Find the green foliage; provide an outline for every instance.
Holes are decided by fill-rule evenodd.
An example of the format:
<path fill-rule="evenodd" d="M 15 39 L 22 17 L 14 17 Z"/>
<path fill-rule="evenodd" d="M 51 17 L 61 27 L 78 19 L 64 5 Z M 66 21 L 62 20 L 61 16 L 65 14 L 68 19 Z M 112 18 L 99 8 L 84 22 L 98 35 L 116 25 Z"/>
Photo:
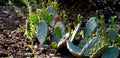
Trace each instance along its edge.
<path fill-rule="evenodd" d="M 56 33 L 58 36 L 59 37 L 61 38 L 62 36 L 62 32 L 60 31 L 62 31 L 60 27 L 56 27 L 55 29 Z"/>
<path fill-rule="evenodd" d="M 41 18 L 47 22 L 50 23 L 53 19 L 53 18 L 52 14 L 50 14 L 45 10 L 41 10 Z"/>
<path fill-rule="evenodd" d="M 30 17 L 30 22 L 36 25 L 38 25 L 40 21 L 38 15 L 34 14 L 31 14 Z"/>
<path fill-rule="evenodd" d="M 9 0 L 0 0 L 0 3 L 4 3 L 4 4 L 9 2 Z"/>
<path fill-rule="evenodd" d="M 58 49 L 57 42 L 52 42 L 51 44 L 52 48 L 57 49 Z"/>
<path fill-rule="evenodd" d="M 120 36 L 118 34 L 115 39 L 115 42 L 120 43 Z"/>
<path fill-rule="evenodd" d="M 63 17 L 63 22 L 66 23 L 67 19 L 68 19 L 67 14 L 64 14 Z"/>
<path fill-rule="evenodd" d="M 114 22 L 116 18 L 116 16 L 112 16 L 111 18 L 111 22 L 112 28 L 115 28 L 116 26 Z"/>
<path fill-rule="evenodd" d="M 26 20 L 26 31 L 25 32 L 27 36 L 27 38 L 32 39 L 30 38 L 36 37 L 37 26 L 39 25 L 40 21 L 39 16 L 37 14 L 33 13 L 31 13 L 29 17 L 29 20 Z"/>
<path fill-rule="evenodd" d="M 26 5 L 28 7 L 30 7 L 30 2 L 27 0 L 19 0 Z"/>
<path fill-rule="evenodd" d="M 72 41 L 73 41 L 76 35 L 80 30 L 80 29 L 82 22 L 80 22 L 75 29 L 72 35 L 71 40 Z"/>

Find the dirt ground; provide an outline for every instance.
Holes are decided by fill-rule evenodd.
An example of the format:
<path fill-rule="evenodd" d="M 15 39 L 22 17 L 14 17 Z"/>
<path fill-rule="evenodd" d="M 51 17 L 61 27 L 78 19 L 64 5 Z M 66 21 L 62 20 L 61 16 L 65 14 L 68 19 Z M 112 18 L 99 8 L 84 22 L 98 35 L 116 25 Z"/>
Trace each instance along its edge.
<path fill-rule="evenodd" d="M 3 57 L 5 56 L 6 57 L 10 55 L 15 55 L 13 56 L 20 55 L 30 52 L 30 51 L 25 50 L 28 48 L 27 45 L 27 40 L 26 40 L 23 32 L 20 28 L 20 26 L 26 25 L 25 24 L 25 19 L 21 19 L 23 18 L 16 12 L 15 11 L 13 8 L 7 5 L 0 5 L 0 56 Z"/>

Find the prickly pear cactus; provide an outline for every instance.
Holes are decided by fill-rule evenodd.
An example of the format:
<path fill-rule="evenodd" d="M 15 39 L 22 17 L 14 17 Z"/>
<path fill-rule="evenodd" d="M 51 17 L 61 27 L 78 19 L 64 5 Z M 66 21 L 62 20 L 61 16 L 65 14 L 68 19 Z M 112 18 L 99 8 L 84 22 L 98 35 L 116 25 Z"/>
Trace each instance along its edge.
<path fill-rule="evenodd" d="M 48 8 L 47 6 L 47 11 L 50 15 L 51 13 L 53 17 L 53 19 L 50 23 L 51 26 L 53 27 L 55 23 L 55 17 L 57 14 L 54 8 L 55 7 L 50 6 Z"/>
<path fill-rule="evenodd" d="M 99 37 L 96 37 L 92 39 L 86 43 L 81 52 L 82 55 L 90 56 L 90 50 L 96 45 L 94 44 L 99 44 L 100 42 L 103 43 L 104 43 L 104 42 L 103 38 Z"/>
<path fill-rule="evenodd" d="M 120 53 L 118 48 L 114 46 L 110 47 L 109 47 L 102 56 L 101 58 L 118 58 L 119 54 Z"/>
<path fill-rule="evenodd" d="M 84 37 L 85 39 L 89 37 L 89 35 L 93 33 L 96 29 L 98 25 L 99 21 L 98 23 L 98 18 L 96 17 L 91 17 L 87 22 L 85 27 L 84 30 Z"/>
<path fill-rule="evenodd" d="M 48 26 L 46 22 L 45 21 L 41 21 L 39 25 L 38 24 L 37 35 L 38 39 L 41 44 L 42 46 L 43 44 L 46 39 L 48 32 Z"/>
<path fill-rule="evenodd" d="M 64 25 L 65 24 L 60 23 L 62 22 L 57 22 L 54 27 L 54 28 L 51 39 L 50 40 L 51 42 L 55 42 L 54 41 L 58 43 L 60 41 L 60 37 L 61 38 L 65 35 L 66 29 Z"/>
<path fill-rule="evenodd" d="M 75 45 L 70 41 L 67 42 L 67 47 L 70 52 L 75 56 L 80 56 L 80 54 L 78 53 L 80 53 L 82 49 L 81 49 Z"/>
<path fill-rule="evenodd" d="M 108 28 L 107 31 L 110 38 L 111 43 L 112 42 L 115 42 L 115 38 L 117 34 L 118 33 L 116 29 L 114 29 Z"/>

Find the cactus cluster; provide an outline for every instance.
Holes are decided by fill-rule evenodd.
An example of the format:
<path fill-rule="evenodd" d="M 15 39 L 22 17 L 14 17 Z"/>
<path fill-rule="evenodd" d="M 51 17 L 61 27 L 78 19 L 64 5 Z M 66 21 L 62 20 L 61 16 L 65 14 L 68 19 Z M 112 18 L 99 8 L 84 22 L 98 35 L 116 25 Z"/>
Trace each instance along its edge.
<path fill-rule="evenodd" d="M 118 35 L 118 31 L 120 28 L 119 24 L 118 26 L 117 24 L 116 27 L 113 27 L 104 25 L 102 25 L 106 23 L 103 21 L 102 20 L 105 20 L 102 17 L 102 15 L 100 19 L 96 17 L 91 17 L 87 22 L 83 30 L 80 28 L 82 24 L 82 20 L 78 20 L 81 22 L 77 23 L 75 24 L 77 24 L 76 28 L 72 31 L 67 32 L 66 30 L 69 30 L 65 27 L 65 23 L 64 21 L 60 21 L 60 16 L 59 19 L 58 18 L 58 14 L 57 13 L 54 9 L 54 7 L 49 7 L 48 6 L 47 11 L 49 14 L 52 14 L 53 18 L 51 21 L 52 22 L 55 24 L 51 24 L 49 21 L 47 24 L 47 21 L 43 22 L 41 21 L 39 26 L 37 30 L 41 32 L 37 32 L 39 42 L 43 45 L 45 44 L 44 41 L 48 39 L 46 38 L 49 30 L 48 29 L 50 26 L 52 29 L 51 35 L 49 40 L 51 44 L 52 43 L 56 43 L 51 46 L 56 49 L 56 50 L 66 45 L 67 48 L 74 56 L 79 57 L 90 57 L 94 58 L 96 57 L 100 57 L 104 58 L 109 57 L 111 57 L 106 54 L 108 53 L 113 57 L 117 58 L 119 55 L 119 47 L 116 45 L 120 42 L 116 42 L 116 39 L 120 38 Z M 80 39 L 78 44 L 74 44 L 75 41 L 77 37 L 80 37 L 79 40 Z M 56 16 L 58 20 L 56 23 Z M 112 52 L 117 52 L 113 54 L 112 53 Z M 52 10 L 52 11 L 49 10 L 53 9 Z M 101 24 L 101 21 L 103 22 Z M 84 33 L 79 33 L 82 32 Z M 49 20 L 48 18 L 47 20 Z M 81 37 L 79 36 L 83 36 Z"/>
<path fill-rule="evenodd" d="M 31 7 L 28 5 L 31 4 L 26 1 L 26 5 L 28 6 L 29 11 L 29 15 L 26 26 L 27 31 L 26 33 L 28 34 L 28 38 L 37 37 L 38 41 L 40 42 L 41 46 L 43 46 L 47 44 L 49 45 L 57 51 L 61 48 L 61 47 L 66 46 L 67 48 L 71 53 L 72 54 L 77 57 L 89 57 L 96 58 L 100 57 L 104 58 L 108 57 L 106 58 L 112 57 L 117 58 L 119 55 L 119 48 L 120 38 L 119 34 L 118 34 L 120 30 L 120 26 L 114 23 L 116 16 L 112 16 L 110 21 L 111 25 L 106 25 L 104 17 L 104 15 L 99 15 L 99 18 L 97 15 L 93 17 L 90 17 L 88 21 L 85 23 L 83 18 L 79 13 L 78 15 L 76 21 L 77 19 L 77 22 L 69 23 L 67 25 L 67 20 L 68 18 L 67 13 L 64 12 L 59 9 L 56 0 L 55 2 L 50 0 L 48 0 L 48 3 L 46 4 L 43 3 L 42 5 L 42 9 L 37 9 L 36 7 L 36 11 L 37 12 L 33 13 Z M 85 26 L 83 28 L 82 26 L 84 22 Z M 109 53 L 112 56 L 108 56 Z M 112 53 L 115 52 L 114 54 Z M 71 28 L 72 27 L 74 28 Z"/>

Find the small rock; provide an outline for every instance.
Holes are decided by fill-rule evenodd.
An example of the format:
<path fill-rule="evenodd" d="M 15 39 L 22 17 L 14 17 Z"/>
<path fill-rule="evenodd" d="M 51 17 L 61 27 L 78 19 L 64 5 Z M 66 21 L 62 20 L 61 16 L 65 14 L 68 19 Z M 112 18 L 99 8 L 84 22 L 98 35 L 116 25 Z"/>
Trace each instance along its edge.
<path fill-rule="evenodd" d="M 54 54 L 49 54 L 49 56 L 53 57 L 54 56 L 56 55 Z"/>

